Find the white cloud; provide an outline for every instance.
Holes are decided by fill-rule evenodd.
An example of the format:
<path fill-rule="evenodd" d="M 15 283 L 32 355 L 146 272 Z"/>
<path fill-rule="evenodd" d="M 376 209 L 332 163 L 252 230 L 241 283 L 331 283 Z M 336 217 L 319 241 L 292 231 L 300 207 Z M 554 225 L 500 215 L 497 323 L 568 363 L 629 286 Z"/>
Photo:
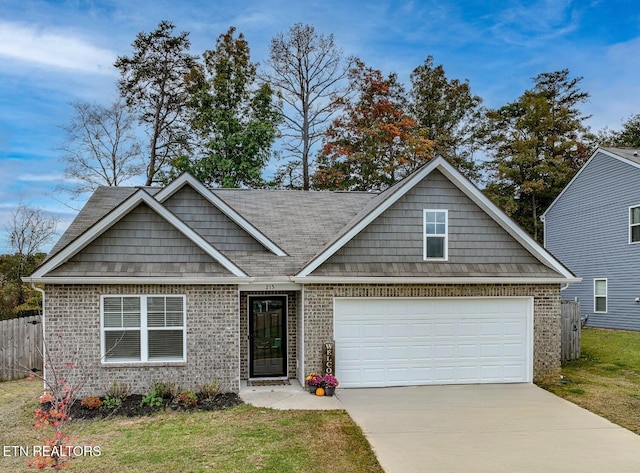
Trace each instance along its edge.
<path fill-rule="evenodd" d="M 0 21 L 0 57 L 4 57 L 15 61 L 32 65 L 43 66 L 95 74 L 114 74 L 112 65 L 116 57 L 115 52 L 95 46 L 83 39 L 61 30 L 39 28 L 32 25 L 4 21 Z"/>

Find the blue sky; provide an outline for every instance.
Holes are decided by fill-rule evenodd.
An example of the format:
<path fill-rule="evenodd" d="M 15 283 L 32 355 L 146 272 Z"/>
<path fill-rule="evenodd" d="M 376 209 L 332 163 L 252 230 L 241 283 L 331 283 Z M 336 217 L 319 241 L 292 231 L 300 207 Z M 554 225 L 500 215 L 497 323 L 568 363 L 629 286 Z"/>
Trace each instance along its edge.
<path fill-rule="evenodd" d="M 531 78 L 539 73 L 568 68 L 573 76 L 583 76 L 582 89 L 590 93 L 590 102 L 582 108 L 592 129 L 619 129 L 623 120 L 640 112 L 640 7 L 635 2 L 611 0 L 470 1 L 456 0 L 393 1 L 305 0 L 236 0 L 232 1 L 126 0 L 0 0 L 0 207 L 0 253 L 10 252 L 5 231 L 11 214 L 22 201 L 60 219 L 58 233 L 62 234 L 77 212 L 69 206 L 69 196 L 55 191 L 63 175 L 57 150 L 65 136 L 60 128 L 71 120 L 71 102 L 78 100 L 108 104 L 116 98 L 117 71 L 112 65 L 118 55 L 130 55 L 132 42 L 139 31 L 153 31 L 161 20 L 171 20 L 179 31 L 189 31 L 194 55 L 214 47 L 216 38 L 233 24 L 248 39 L 254 61 L 261 62 L 267 57 L 270 38 L 297 22 L 313 24 L 320 34 L 334 34 L 336 44 L 348 55 L 357 55 L 369 66 L 381 69 L 386 74 L 395 71 L 406 85 L 411 71 L 432 54 L 436 64 L 442 64 L 449 78 L 468 79 L 473 92 L 483 98 L 485 107 L 498 107 L 514 100 L 532 85 Z"/>

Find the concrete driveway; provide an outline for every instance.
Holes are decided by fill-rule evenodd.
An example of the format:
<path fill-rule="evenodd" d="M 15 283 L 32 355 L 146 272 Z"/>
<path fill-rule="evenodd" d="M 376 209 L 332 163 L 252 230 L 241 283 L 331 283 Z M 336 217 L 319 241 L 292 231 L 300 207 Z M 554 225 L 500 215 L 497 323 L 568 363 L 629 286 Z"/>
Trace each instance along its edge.
<path fill-rule="evenodd" d="M 640 436 L 530 384 L 504 385 L 431 386 L 367 389 L 338 389 L 337 396 L 345 408 L 366 435 L 386 473 L 436 472 L 441 473 L 519 472 L 640 473 Z"/>

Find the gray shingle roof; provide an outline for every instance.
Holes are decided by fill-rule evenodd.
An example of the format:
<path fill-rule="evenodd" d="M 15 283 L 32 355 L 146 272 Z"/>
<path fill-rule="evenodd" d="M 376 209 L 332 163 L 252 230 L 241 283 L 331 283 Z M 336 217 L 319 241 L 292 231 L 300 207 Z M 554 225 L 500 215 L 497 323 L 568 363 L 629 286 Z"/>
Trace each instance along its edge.
<path fill-rule="evenodd" d="M 640 164 L 640 149 L 628 148 L 603 147 L 602 149 L 607 151 L 613 154 L 615 154 L 637 164 Z"/>
<path fill-rule="evenodd" d="M 239 251 L 224 251 L 225 255 L 251 276 L 292 275 L 307 261 L 322 250 L 325 245 L 377 194 L 365 192 L 338 192 L 288 191 L 253 189 L 214 189 L 213 192 L 286 252 L 288 256 L 280 257 L 268 252 L 254 253 Z M 48 261 L 139 189 L 135 187 L 99 187 L 48 255 Z M 113 270 L 115 266 L 98 263 L 81 265 L 71 262 L 49 274 L 70 276 L 75 275 L 96 275 L 103 269 Z M 154 266 L 153 270 L 142 269 L 138 274 L 158 275 L 158 268 Z M 149 194 L 154 195 L 161 189 L 155 188 L 144 188 Z M 174 276 L 175 270 L 168 267 L 166 276 Z M 130 269 L 122 271 L 122 275 L 130 274 Z"/>

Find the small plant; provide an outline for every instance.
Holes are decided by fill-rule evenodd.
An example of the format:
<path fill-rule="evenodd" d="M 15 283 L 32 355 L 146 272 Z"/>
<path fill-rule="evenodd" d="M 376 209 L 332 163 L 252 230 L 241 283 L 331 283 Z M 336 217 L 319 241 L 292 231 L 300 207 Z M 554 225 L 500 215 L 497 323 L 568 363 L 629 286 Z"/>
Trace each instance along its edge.
<path fill-rule="evenodd" d="M 90 410 L 92 410 L 97 409 L 101 407 L 103 403 L 101 399 L 95 396 L 87 396 L 81 401 L 81 405 L 86 408 Z"/>
<path fill-rule="evenodd" d="M 156 393 L 156 395 L 164 399 L 169 399 L 173 398 L 178 394 L 180 390 L 176 383 L 172 382 L 161 381 L 157 381 L 153 383 L 152 388 Z"/>
<path fill-rule="evenodd" d="M 323 377 L 319 374 L 315 372 L 312 372 L 305 378 L 308 385 L 311 386 L 321 386 Z"/>
<path fill-rule="evenodd" d="M 109 385 L 105 391 L 105 398 L 109 398 L 118 399 L 122 401 L 131 394 L 131 389 L 129 385 L 125 383 L 121 383 L 116 381 L 113 381 L 110 386 Z"/>
<path fill-rule="evenodd" d="M 198 387 L 197 395 L 199 399 L 210 399 L 214 398 L 219 391 L 220 383 L 218 382 L 212 382 L 197 386 Z"/>
<path fill-rule="evenodd" d="M 331 374 L 326 374 L 322 379 L 322 386 L 326 388 L 336 388 L 339 384 L 339 382 L 337 378 Z"/>
<path fill-rule="evenodd" d="M 152 408 L 161 407 L 164 403 L 163 397 L 159 396 L 153 388 L 141 401 L 141 407 L 148 405 Z"/>
<path fill-rule="evenodd" d="M 193 407 L 197 405 L 198 398 L 195 392 L 190 390 L 182 390 L 176 397 L 178 404 L 184 407 Z"/>
<path fill-rule="evenodd" d="M 105 409 L 109 410 L 113 410 L 119 407 L 122 403 L 122 399 L 117 397 L 114 397 L 106 396 L 103 402 L 102 403 L 102 408 Z"/>

